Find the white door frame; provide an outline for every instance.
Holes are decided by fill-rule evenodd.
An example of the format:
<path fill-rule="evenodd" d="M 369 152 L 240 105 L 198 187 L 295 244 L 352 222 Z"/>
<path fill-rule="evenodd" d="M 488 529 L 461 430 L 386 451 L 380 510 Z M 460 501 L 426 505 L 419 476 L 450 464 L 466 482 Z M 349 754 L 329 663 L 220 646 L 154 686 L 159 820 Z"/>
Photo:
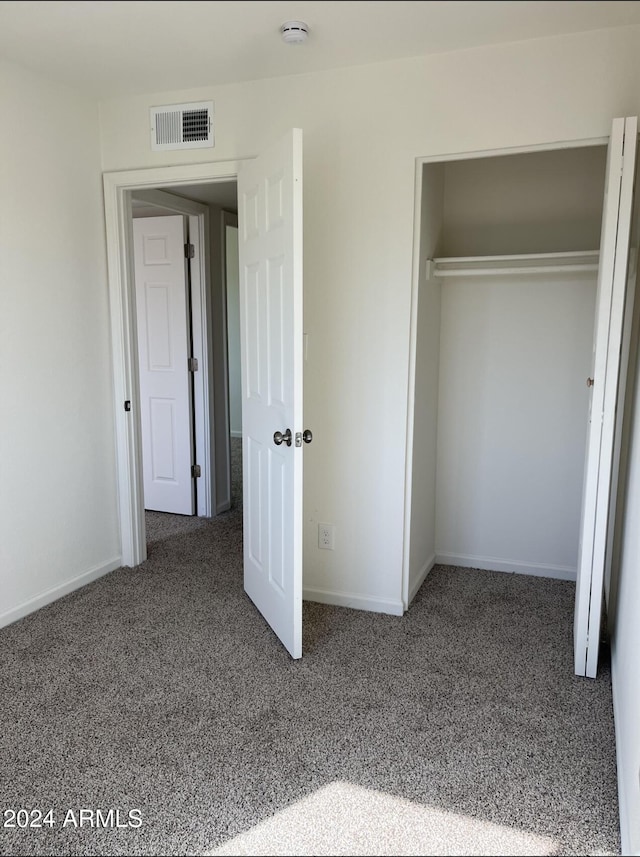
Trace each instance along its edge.
<path fill-rule="evenodd" d="M 121 561 L 122 566 L 135 566 L 146 559 L 140 416 L 138 411 L 139 391 L 131 217 L 131 191 L 149 190 L 237 179 L 240 161 L 221 162 L 110 172 L 103 175 L 105 203 L 106 237 L 111 328 L 116 446 L 116 475 L 118 491 Z"/>
<path fill-rule="evenodd" d="M 225 308 L 225 316 L 227 324 L 225 326 L 225 339 L 224 346 L 227 357 L 227 376 L 228 378 L 229 355 L 228 316 L 228 266 L 226 236 L 227 227 L 238 229 L 238 215 L 227 211 L 223 211 L 222 216 L 222 230 L 223 234 L 221 243 L 223 247 L 223 289 Z M 231 414 L 229 414 L 229 437 L 242 437 L 242 432 L 234 434 L 231 430 Z"/>
<path fill-rule="evenodd" d="M 413 458 L 416 366 L 418 299 L 420 283 L 420 242 L 422 191 L 422 170 L 425 165 L 512 155 L 607 145 L 609 141 L 609 136 L 565 141 L 528 146 L 445 154 L 416 158 L 415 165 L 414 221 L 410 329 L 406 440 L 404 510 L 403 555 L 401 589 L 401 596 L 404 612 L 408 609 L 411 598 L 417 590 L 414 584 L 415 592 L 409 593 L 410 577 L 411 516 Z M 420 584 L 431 569 L 432 565 L 422 569 Z"/>
<path fill-rule="evenodd" d="M 215 504 L 211 502 L 215 497 L 215 483 L 213 479 L 215 456 L 212 447 L 213 434 L 211 428 L 212 404 L 209 399 L 209 331 L 207 307 L 208 301 L 207 284 L 211 283 L 210 264 L 210 244 L 209 209 L 205 204 L 182 198 L 162 190 L 154 189 L 134 192 L 133 197 L 152 206 L 187 216 L 189 221 L 189 241 L 194 247 L 194 256 L 190 261 L 190 314 L 191 320 L 192 356 L 198 360 L 198 370 L 193 373 L 193 398 L 195 449 L 195 463 L 201 467 L 201 475 L 197 482 L 196 499 L 197 507 L 196 514 L 201 517 L 211 517 Z"/>

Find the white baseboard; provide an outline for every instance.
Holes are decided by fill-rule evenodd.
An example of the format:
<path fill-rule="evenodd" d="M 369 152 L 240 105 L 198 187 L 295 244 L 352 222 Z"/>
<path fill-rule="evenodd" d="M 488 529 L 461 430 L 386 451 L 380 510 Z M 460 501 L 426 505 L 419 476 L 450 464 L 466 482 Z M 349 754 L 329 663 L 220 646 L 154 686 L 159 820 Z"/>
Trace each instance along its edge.
<path fill-rule="evenodd" d="M 230 430 L 230 436 L 234 438 L 242 438 L 242 431 L 240 430 Z"/>
<path fill-rule="evenodd" d="M 411 604 L 421 586 L 436 562 L 436 555 L 434 554 L 429 558 L 420 571 L 415 581 L 409 590 L 408 599 L 408 606 Z"/>
<path fill-rule="evenodd" d="M 538 576 L 549 578 L 572 581 L 576 581 L 577 575 L 577 568 L 564 566 L 555 566 L 544 564 L 530 564 L 514 560 L 495 559 L 491 557 L 473 556 L 444 553 L 437 553 L 435 560 L 437 564 L 441 564 L 527 575 Z"/>
<path fill-rule="evenodd" d="M 404 613 L 403 606 L 401 601 L 388 600 L 375 597 L 345 592 L 312 588 L 304 588 L 303 595 L 304 600 L 368 611 L 400 616 Z"/>
<path fill-rule="evenodd" d="M 34 598 L 30 599 L 11 609 L 0 614 L 0 627 L 4 627 L 16 621 L 72 592 L 118 568 L 121 566 L 121 557 L 119 556 L 91 569 L 71 579 L 42 593 Z"/>

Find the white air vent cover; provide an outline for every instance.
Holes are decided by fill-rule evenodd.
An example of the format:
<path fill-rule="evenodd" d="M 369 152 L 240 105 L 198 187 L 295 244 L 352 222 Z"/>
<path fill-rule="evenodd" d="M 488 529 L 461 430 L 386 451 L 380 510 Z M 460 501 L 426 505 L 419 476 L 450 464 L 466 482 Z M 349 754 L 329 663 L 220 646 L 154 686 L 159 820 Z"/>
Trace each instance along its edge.
<path fill-rule="evenodd" d="M 181 149 L 206 148 L 214 146 L 213 101 L 154 107 L 150 108 L 151 130 L 151 149 L 159 151 Z"/>

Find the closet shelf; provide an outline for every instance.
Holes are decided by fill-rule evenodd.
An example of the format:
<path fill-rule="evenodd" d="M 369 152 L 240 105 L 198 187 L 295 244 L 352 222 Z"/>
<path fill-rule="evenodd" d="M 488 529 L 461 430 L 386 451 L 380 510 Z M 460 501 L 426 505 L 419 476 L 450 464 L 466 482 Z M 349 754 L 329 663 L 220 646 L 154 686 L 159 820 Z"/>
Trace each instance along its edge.
<path fill-rule="evenodd" d="M 592 251 L 490 256 L 462 257 L 440 257 L 427 261 L 427 279 L 434 277 L 485 276 L 510 275 L 529 273 L 568 273 L 598 271 L 599 251 Z"/>

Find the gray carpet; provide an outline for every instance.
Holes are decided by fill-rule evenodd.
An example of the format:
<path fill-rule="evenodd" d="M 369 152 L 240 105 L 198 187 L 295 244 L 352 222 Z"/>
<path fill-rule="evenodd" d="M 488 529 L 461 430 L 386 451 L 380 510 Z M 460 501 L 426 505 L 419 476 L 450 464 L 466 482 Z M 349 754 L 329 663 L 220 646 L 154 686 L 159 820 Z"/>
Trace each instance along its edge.
<path fill-rule="evenodd" d="M 119 570 L 0 632 L 1 733 L 0 740 L 0 807 L 54 810 L 54 827 L 0 829 L 0 854 L 619 854 L 615 761 L 609 669 L 605 658 L 596 681 L 573 678 L 571 631 L 574 585 L 564 582 L 445 567 L 436 567 L 403 618 L 304 603 L 304 658 L 293 663 L 242 591 L 241 506 L 213 521 L 174 520 L 165 532 L 158 523 L 146 563 L 133 570 Z M 119 809 L 122 824 L 132 808 L 141 810 L 141 828 L 62 826 L 69 809 Z"/>

